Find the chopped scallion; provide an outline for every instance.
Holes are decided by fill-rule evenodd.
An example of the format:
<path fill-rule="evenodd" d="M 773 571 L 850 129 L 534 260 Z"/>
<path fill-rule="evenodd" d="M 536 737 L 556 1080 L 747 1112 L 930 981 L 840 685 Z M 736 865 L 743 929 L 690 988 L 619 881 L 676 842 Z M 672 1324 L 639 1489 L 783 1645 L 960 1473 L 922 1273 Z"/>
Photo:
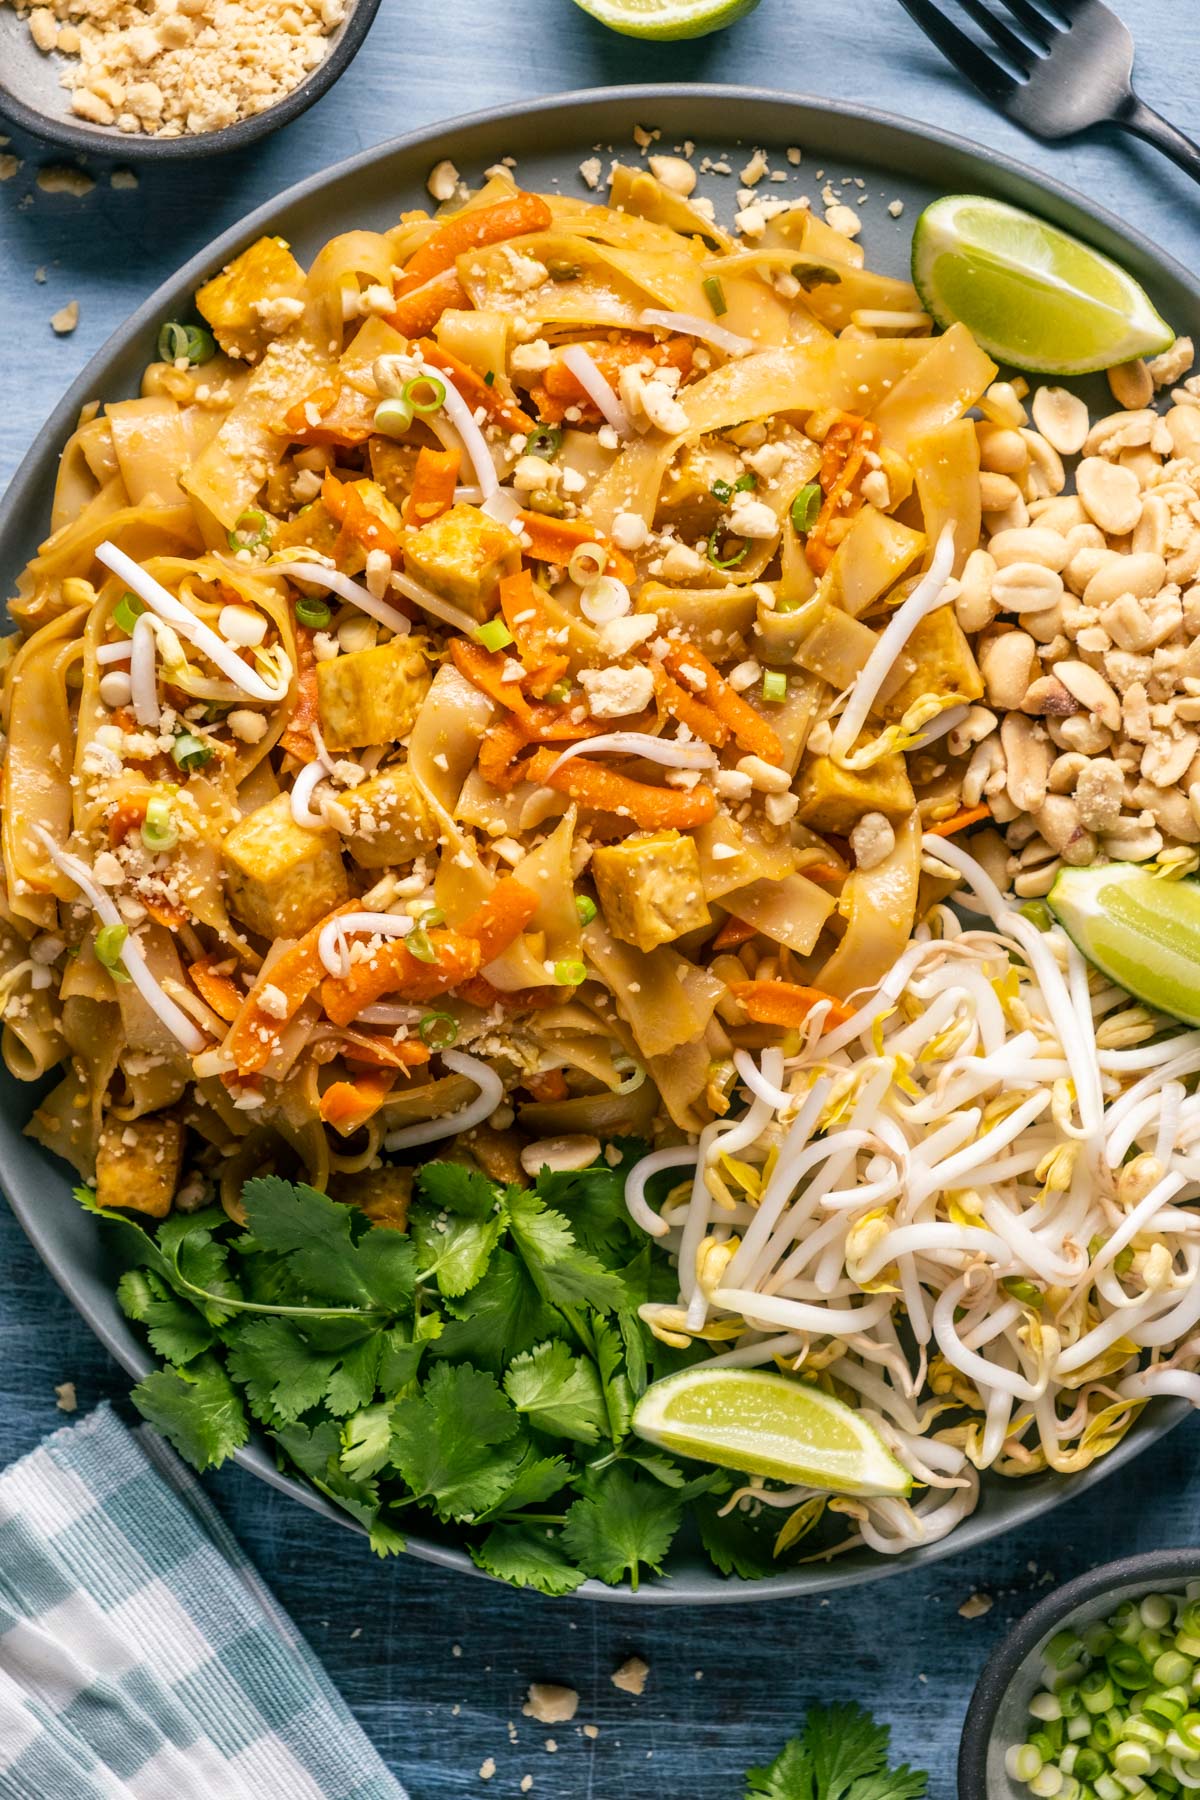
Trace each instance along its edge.
<path fill-rule="evenodd" d="M 263 512 L 252 509 L 242 513 L 227 534 L 229 548 L 235 552 L 265 547 L 269 544 L 271 535 L 271 523 Z"/>
<path fill-rule="evenodd" d="M 500 651 L 514 642 L 513 635 L 502 619 L 492 619 L 477 627 L 475 635 L 480 643 L 488 650 L 494 652 Z"/>
<path fill-rule="evenodd" d="M 299 623 L 313 629 L 321 629 L 329 625 L 332 615 L 329 605 L 319 598 L 303 596 L 297 599 L 295 605 L 295 614 Z"/>
<path fill-rule="evenodd" d="M 713 483 L 710 491 L 720 504 L 726 505 L 730 502 L 734 490 L 731 484 L 719 478 Z"/>
<path fill-rule="evenodd" d="M 141 830 L 141 837 L 146 848 L 156 853 L 169 851 L 175 847 L 179 840 L 179 833 L 172 816 L 170 798 L 162 794 L 152 795 L 148 803 Z"/>
<path fill-rule="evenodd" d="M 404 946 L 413 957 L 424 963 L 436 962 L 437 952 L 423 927 L 419 927 L 408 934 L 403 940 Z"/>
<path fill-rule="evenodd" d="M 113 623 L 124 633 L 132 634 L 136 621 L 147 609 L 144 602 L 132 593 L 126 591 L 114 609 L 112 616 Z"/>
<path fill-rule="evenodd" d="M 563 433 L 560 428 L 553 426 L 539 426 L 527 436 L 524 447 L 524 453 L 549 461 L 557 456 L 562 444 Z"/>
<path fill-rule="evenodd" d="M 587 972 L 584 963 L 578 960 L 568 959 L 556 962 L 554 966 L 554 979 L 556 984 L 564 986 L 577 986 L 585 981 Z"/>
<path fill-rule="evenodd" d="M 160 329 L 157 346 L 160 360 L 175 363 L 185 359 L 192 366 L 203 364 L 216 354 L 216 345 L 212 334 L 202 327 L 194 325 L 185 325 L 172 321 L 164 324 Z"/>
<path fill-rule="evenodd" d="M 102 926 L 95 934 L 94 947 L 96 958 L 115 980 L 128 981 L 129 977 L 121 962 L 121 953 L 128 938 L 128 926 L 119 923 Z"/>
<path fill-rule="evenodd" d="M 807 293 L 820 286 L 840 284 L 842 277 L 835 269 L 828 265 L 816 264 L 798 264 L 792 266 L 791 273 Z"/>
<path fill-rule="evenodd" d="M 750 546 L 748 541 L 743 542 L 741 549 L 731 557 L 721 557 L 718 548 L 718 540 L 722 532 L 722 527 L 718 525 L 710 534 L 707 546 L 707 554 L 709 562 L 718 569 L 726 569 L 738 566 L 747 556 Z"/>
<path fill-rule="evenodd" d="M 753 472 L 747 470 L 734 482 L 732 491 L 735 493 L 754 490 L 757 484 L 757 479 Z"/>
<path fill-rule="evenodd" d="M 762 697 L 765 702 L 777 704 L 787 699 L 787 675 L 781 670 L 769 670 L 764 673 L 762 684 Z"/>
<path fill-rule="evenodd" d="M 727 311 L 727 302 L 720 279 L 714 275 L 706 278 L 702 283 L 702 290 L 715 316 L 719 317 Z"/>
<path fill-rule="evenodd" d="M 179 768 L 189 773 L 206 765 L 214 754 L 213 746 L 206 740 L 193 733 L 185 731 L 176 736 L 171 751 L 173 759 Z"/>
<path fill-rule="evenodd" d="M 418 1031 L 422 1040 L 431 1050 L 440 1051 L 452 1047 L 459 1035 L 459 1026 L 457 1021 L 452 1015 L 442 1012 L 430 1012 L 422 1017 L 418 1026 Z"/>
<path fill-rule="evenodd" d="M 800 489 L 793 500 L 790 512 L 792 526 L 798 535 L 804 536 L 811 530 L 819 515 L 823 501 L 822 489 L 818 483 L 812 482 Z"/>
<path fill-rule="evenodd" d="M 417 415 L 428 415 L 437 412 L 444 404 L 446 397 L 446 387 L 444 382 L 434 375 L 428 373 L 415 376 L 406 383 L 402 392 L 402 398 Z"/>
<path fill-rule="evenodd" d="M 597 915 L 597 908 L 595 902 L 585 895 L 578 895 L 575 902 L 577 913 L 581 924 L 585 926 L 591 923 Z"/>

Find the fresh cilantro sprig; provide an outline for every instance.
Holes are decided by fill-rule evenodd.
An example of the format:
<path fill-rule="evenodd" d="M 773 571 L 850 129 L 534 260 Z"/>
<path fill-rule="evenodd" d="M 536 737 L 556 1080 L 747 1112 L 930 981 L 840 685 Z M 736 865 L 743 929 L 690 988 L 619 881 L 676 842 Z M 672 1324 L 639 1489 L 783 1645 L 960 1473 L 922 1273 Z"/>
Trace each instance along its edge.
<path fill-rule="evenodd" d="M 810 1709 L 801 1735 L 790 1739 L 769 1767 L 752 1768 L 747 1774 L 746 1800 L 921 1800 L 927 1790 L 927 1773 L 904 1766 L 888 1768 L 890 1732 L 859 1705 L 848 1703 Z"/>
<path fill-rule="evenodd" d="M 704 1352 L 671 1350 L 654 1339 L 638 1314 L 647 1301 L 674 1298 L 675 1272 L 631 1221 L 624 1203 L 624 1172 L 645 1148 L 630 1139 L 587 1170 L 540 1174 L 529 1188 L 499 1183 L 461 1162 L 431 1162 L 415 1173 L 406 1231 L 374 1225 L 359 1208 L 272 1175 L 247 1181 L 238 1219 L 218 1207 L 167 1217 L 155 1229 L 99 1208 L 90 1189 L 77 1191 L 82 1204 L 116 1225 L 129 1263 L 117 1299 L 164 1364 L 133 1390 L 137 1406 L 199 1469 L 218 1465 L 260 1428 L 272 1438 L 282 1460 L 366 1527 L 380 1555 L 402 1549 L 406 1530 L 430 1530 L 465 1544 L 480 1568 L 516 1585 L 563 1595 L 588 1578 L 633 1585 L 659 1571 L 684 1524 L 724 1572 L 769 1569 L 773 1524 L 758 1529 L 743 1511 L 720 1517 L 733 1478 L 685 1464 L 629 1435 L 633 1407 L 649 1380 Z"/>

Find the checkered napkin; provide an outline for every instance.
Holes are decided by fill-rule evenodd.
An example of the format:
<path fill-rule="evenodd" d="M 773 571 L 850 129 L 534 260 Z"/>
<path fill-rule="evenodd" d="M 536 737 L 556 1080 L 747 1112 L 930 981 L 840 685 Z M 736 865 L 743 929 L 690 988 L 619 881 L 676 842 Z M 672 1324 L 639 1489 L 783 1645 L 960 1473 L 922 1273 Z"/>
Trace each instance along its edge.
<path fill-rule="evenodd" d="M 107 1406 L 100 1408 L 0 1474 L 0 1800 L 405 1800 L 310 1650 L 247 1560 L 191 1474 L 162 1440 L 145 1428 L 130 1432 Z"/>

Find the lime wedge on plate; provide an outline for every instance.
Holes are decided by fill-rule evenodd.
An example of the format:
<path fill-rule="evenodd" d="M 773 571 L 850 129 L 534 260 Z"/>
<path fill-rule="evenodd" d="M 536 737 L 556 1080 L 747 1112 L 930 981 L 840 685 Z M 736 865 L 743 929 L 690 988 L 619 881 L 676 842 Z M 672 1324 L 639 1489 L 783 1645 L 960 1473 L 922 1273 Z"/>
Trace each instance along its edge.
<path fill-rule="evenodd" d="M 701 37 L 725 28 L 754 10 L 759 0 L 576 0 L 583 10 L 602 23 L 621 34 L 637 38 L 670 41 Z"/>
<path fill-rule="evenodd" d="M 632 1420 L 633 1431 L 650 1442 L 681 1455 L 756 1475 L 845 1494 L 904 1496 L 911 1490 L 912 1480 L 863 1416 L 836 1398 L 799 1380 L 759 1370 L 708 1369 L 701 1365 L 653 1382 L 638 1402 Z"/>
<path fill-rule="evenodd" d="M 1175 335 L 1157 313 L 1145 291 L 1115 263 L 1068 234 L 1021 209 L 981 196 L 951 195 L 925 209 L 914 229 L 911 273 L 925 307 L 942 327 L 963 322 L 986 351 L 1001 361 L 1023 369 L 1065 376 L 1103 369 L 1167 348 Z"/>
<path fill-rule="evenodd" d="M 1137 864 L 1119 862 L 1101 866 L 1062 869 L 1046 899 L 1048 906 L 1086 958 L 1111 979 L 1142 1002 L 1191 1025 L 1200 1025 L 1200 883 L 1191 879 L 1156 879 Z"/>

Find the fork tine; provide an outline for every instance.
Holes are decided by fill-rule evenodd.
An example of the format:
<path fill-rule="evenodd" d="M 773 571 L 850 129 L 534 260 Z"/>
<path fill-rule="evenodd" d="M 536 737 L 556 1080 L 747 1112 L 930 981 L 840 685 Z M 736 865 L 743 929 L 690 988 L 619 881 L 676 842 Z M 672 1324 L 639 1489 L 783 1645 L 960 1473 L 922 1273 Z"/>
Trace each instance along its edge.
<path fill-rule="evenodd" d="M 994 101 L 1005 101 L 1018 85 L 1015 79 L 964 33 L 941 14 L 933 0 L 900 0 L 906 11 L 940 50 L 985 97 Z"/>
<path fill-rule="evenodd" d="M 1023 75 L 1028 75 L 1038 54 L 999 18 L 994 17 L 988 7 L 979 0 L 957 0 L 963 11 L 986 32 L 993 42 Z"/>
<path fill-rule="evenodd" d="M 1058 21 L 1049 17 L 1028 0 L 999 0 L 1007 11 L 1028 33 L 1043 50 L 1049 50 L 1054 39 L 1063 28 Z"/>

